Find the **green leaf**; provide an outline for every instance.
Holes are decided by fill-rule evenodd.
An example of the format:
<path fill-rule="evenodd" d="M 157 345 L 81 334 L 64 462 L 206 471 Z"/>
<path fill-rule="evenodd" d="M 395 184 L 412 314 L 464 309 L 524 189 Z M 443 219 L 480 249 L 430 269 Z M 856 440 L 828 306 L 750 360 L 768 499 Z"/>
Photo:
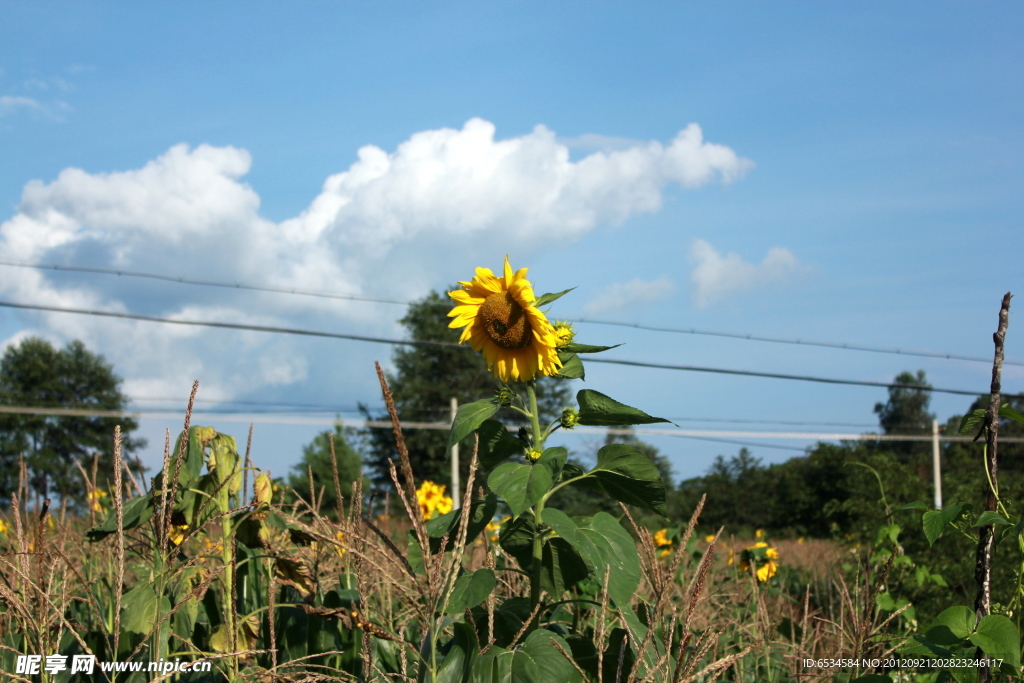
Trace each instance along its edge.
<path fill-rule="evenodd" d="M 544 450 L 540 458 L 536 461 L 535 466 L 547 468 L 551 474 L 553 480 L 557 480 L 568 458 L 568 452 L 566 448 L 562 447 L 552 447 Z"/>
<path fill-rule="evenodd" d="M 496 584 L 495 574 L 491 569 L 483 568 L 473 572 L 464 574 L 457 579 L 449 597 L 447 610 L 447 614 L 461 614 L 467 609 L 479 605 L 490 595 Z"/>
<path fill-rule="evenodd" d="M 456 539 L 463 509 L 458 508 L 428 521 L 425 526 L 430 542 L 432 553 L 440 552 L 440 541 L 447 534 L 449 538 L 447 548 L 450 550 Z M 470 503 L 469 512 L 470 517 L 467 527 L 467 544 L 478 536 L 492 519 L 497 508 L 497 498 L 492 494 L 483 499 L 475 500 Z"/>
<path fill-rule="evenodd" d="M 564 351 L 574 353 L 597 353 L 620 347 L 623 344 L 618 344 L 611 346 L 598 346 L 574 343 L 570 343 L 559 347 L 559 351 Z"/>
<path fill-rule="evenodd" d="M 930 546 L 940 537 L 944 530 L 948 525 L 959 517 L 964 507 L 962 504 L 956 504 L 941 510 L 931 510 L 923 514 L 922 519 L 923 529 Z"/>
<path fill-rule="evenodd" d="M 1024 416 L 1013 409 L 1007 404 L 1003 404 L 1000 408 L 999 413 L 1000 417 L 1004 417 L 1010 419 L 1019 423 L 1024 424 Z"/>
<path fill-rule="evenodd" d="M 529 598 L 523 597 L 514 597 L 504 601 L 495 607 L 493 614 L 493 636 L 496 646 L 500 648 L 508 647 L 529 618 L 531 611 Z M 488 611 L 483 607 L 475 607 L 470 610 L 477 628 L 479 642 L 489 642 L 492 636 L 490 629 Z"/>
<path fill-rule="evenodd" d="M 495 645 L 488 650 L 485 654 L 481 654 L 476 657 L 471 674 L 469 678 L 469 683 L 512 683 L 512 661 L 514 653 L 505 649 L 501 646 Z M 483 616 L 486 622 L 486 615 Z"/>
<path fill-rule="evenodd" d="M 451 625 L 454 633 L 449 649 L 434 678 L 434 683 L 460 683 L 471 675 L 474 665 L 474 661 L 479 650 L 475 632 L 469 624 L 458 622 Z"/>
<path fill-rule="evenodd" d="M 483 422 L 495 414 L 500 407 L 494 399 L 486 399 L 459 406 L 456 416 L 450 431 L 449 438 L 446 448 L 446 452 L 450 451 L 452 447 L 481 426 Z"/>
<path fill-rule="evenodd" d="M 480 440 L 478 452 L 481 466 L 486 470 L 490 470 L 510 457 L 524 454 L 525 450 L 522 441 L 510 434 L 505 426 L 496 420 L 487 419 L 481 424 L 478 430 Z"/>
<path fill-rule="evenodd" d="M 557 293 L 547 293 L 542 295 L 534 301 L 534 306 L 538 308 L 553 302 L 576 288 L 570 288 Z"/>
<path fill-rule="evenodd" d="M 953 637 L 962 640 L 973 633 L 976 620 L 975 610 L 965 606 L 955 606 L 946 609 L 936 617 L 929 632 L 937 627 L 945 627 Z M 953 643 L 934 640 L 928 639 L 932 642 L 943 644 L 951 644 Z"/>
<path fill-rule="evenodd" d="M 145 495 L 134 498 L 125 503 L 123 510 L 123 528 L 127 530 L 134 529 L 150 520 L 153 514 L 153 504 L 152 491 Z M 87 539 L 92 542 L 101 540 L 112 534 L 116 533 L 117 529 L 116 515 L 115 511 L 111 510 L 102 524 L 87 530 Z"/>
<path fill-rule="evenodd" d="M 162 615 L 168 613 L 171 608 L 170 603 L 166 596 L 158 601 L 156 593 L 150 583 L 141 583 L 123 596 L 122 601 L 122 628 L 126 631 L 142 635 L 150 634 L 154 627 L 154 623 L 157 619 L 157 609 L 159 604 Z"/>
<path fill-rule="evenodd" d="M 985 526 L 991 524 L 996 524 L 1004 526 L 1013 526 L 1013 522 L 1009 521 L 1004 517 L 996 512 L 992 511 L 984 511 L 979 516 L 977 520 L 973 526 L 978 527 Z"/>
<path fill-rule="evenodd" d="M 962 652 L 952 658 L 953 662 L 948 668 L 952 677 L 959 683 L 976 683 L 978 676 L 978 670 L 974 663 L 974 652 L 973 651 Z"/>
<path fill-rule="evenodd" d="M 979 408 L 962 417 L 958 430 L 958 435 L 965 435 L 973 433 L 979 428 L 980 424 L 984 421 L 987 409 L 983 408 Z"/>
<path fill-rule="evenodd" d="M 593 390 L 585 389 L 577 393 L 577 401 L 579 405 L 579 424 L 593 426 L 615 426 L 656 423 L 669 421 L 663 418 L 653 417 L 638 409 L 618 402 L 605 395 Z"/>
<path fill-rule="evenodd" d="M 519 517 L 524 512 L 540 500 L 551 488 L 554 480 L 551 468 L 539 462 L 535 464 L 528 464 L 507 462 L 494 469 L 488 477 L 488 486 L 506 502 L 515 517 Z"/>
<path fill-rule="evenodd" d="M 649 459 L 633 446 L 626 444 L 609 444 L 599 449 L 597 465 L 588 473 L 599 481 L 603 489 L 613 498 L 624 503 L 651 510 L 663 516 L 667 515 L 665 506 L 666 498 L 665 487 L 658 469 Z"/>
<path fill-rule="evenodd" d="M 554 530 L 556 534 L 575 547 L 587 563 L 595 579 L 603 583 L 606 567 L 610 567 L 608 592 L 615 605 L 621 609 L 628 609 L 629 601 L 640 582 L 640 569 L 639 556 L 633 539 L 615 518 L 601 511 L 581 527 L 559 510 L 553 508 L 544 510 L 543 522 Z"/>
<path fill-rule="evenodd" d="M 559 600 L 564 592 L 588 577 L 589 573 L 587 563 L 577 550 L 563 538 L 551 538 L 544 541 L 542 560 L 541 588 L 549 594 L 551 600 Z"/>
<path fill-rule="evenodd" d="M 1020 637 L 1016 625 L 1009 619 L 1002 615 L 994 615 L 990 614 L 982 618 L 975 633 L 969 637 L 970 641 L 984 652 L 988 657 L 1003 659 L 1012 666 L 1015 674 L 1020 666 Z"/>
<path fill-rule="evenodd" d="M 556 377 L 564 379 L 585 379 L 585 370 L 582 362 L 578 355 L 574 353 L 569 353 L 559 350 L 558 355 L 562 365 Z"/>
<path fill-rule="evenodd" d="M 898 510 L 922 510 L 926 511 L 931 509 L 931 507 L 925 503 L 920 501 L 916 501 L 898 508 Z"/>
<path fill-rule="evenodd" d="M 568 644 L 559 636 L 545 629 L 539 629 L 528 635 L 521 648 L 515 651 L 512 661 L 512 676 L 516 683 L 542 683 L 578 681 L 582 680 L 570 662 L 553 644 L 557 642 L 567 654 L 570 650 Z"/>
<path fill-rule="evenodd" d="M 499 530 L 499 544 L 503 551 L 512 556 L 521 567 L 531 567 L 533 537 L 535 525 L 532 516 L 523 516 L 515 519 L 510 518 L 504 522 Z"/>

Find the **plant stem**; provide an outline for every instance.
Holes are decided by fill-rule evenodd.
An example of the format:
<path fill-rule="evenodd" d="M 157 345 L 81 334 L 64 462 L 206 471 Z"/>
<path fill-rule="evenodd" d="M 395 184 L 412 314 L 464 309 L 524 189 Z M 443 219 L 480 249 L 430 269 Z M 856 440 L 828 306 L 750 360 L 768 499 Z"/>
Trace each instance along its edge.
<path fill-rule="evenodd" d="M 532 564 L 530 574 L 531 578 L 530 597 L 531 612 L 533 612 L 540 600 L 543 551 L 542 518 L 545 500 L 543 498 L 533 506 L 534 524 Z M 538 410 L 535 387 L 535 381 L 529 381 L 527 387 L 530 403 L 530 417 L 533 430 L 534 450 L 543 452 L 545 434 L 542 432 L 539 421 Z M 540 618 L 539 611 L 536 611 L 530 627 L 530 632 L 538 627 Z"/>

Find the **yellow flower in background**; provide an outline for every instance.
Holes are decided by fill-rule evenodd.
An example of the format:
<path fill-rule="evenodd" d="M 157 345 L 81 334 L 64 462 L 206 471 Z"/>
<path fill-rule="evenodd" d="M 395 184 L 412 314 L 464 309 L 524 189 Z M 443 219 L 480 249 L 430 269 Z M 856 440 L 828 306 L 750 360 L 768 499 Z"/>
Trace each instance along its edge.
<path fill-rule="evenodd" d="M 91 509 L 97 513 L 102 513 L 106 511 L 106 502 L 108 495 L 102 488 L 95 488 L 87 493 L 87 500 Z"/>
<path fill-rule="evenodd" d="M 488 540 L 493 544 L 498 542 L 500 529 L 504 522 L 511 518 L 510 516 L 506 516 L 496 521 L 492 519 L 485 528 L 485 532 L 487 533 Z"/>
<path fill-rule="evenodd" d="M 180 545 L 184 540 L 188 529 L 188 525 L 174 525 L 170 531 L 168 537 L 175 546 Z"/>
<path fill-rule="evenodd" d="M 715 540 L 715 536 L 714 534 L 710 534 L 706 536 L 705 537 L 705 542 L 710 543 L 711 543 Z"/>
<path fill-rule="evenodd" d="M 659 548 L 659 556 L 664 557 L 672 553 L 673 541 L 667 536 L 667 529 L 661 529 L 652 534 L 652 539 L 656 547 Z"/>
<path fill-rule="evenodd" d="M 760 541 L 748 547 L 743 552 L 741 558 L 740 569 L 745 573 L 750 571 L 752 564 L 755 568 L 755 573 L 758 580 L 763 582 L 773 577 L 777 572 L 779 565 L 778 561 L 779 557 L 778 549 L 771 547 L 765 541 Z"/>
<path fill-rule="evenodd" d="M 436 484 L 428 480 L 423 482 L 416 493 L 417 501 L 424 519 L 429 520 L 436 516 L 446 514 L 453 509 L 453 502 L 451 497 L 444 495 L 446 486 Z"/>
<path fill-rule="evenodd" d="M 10 529 L 10 527 L 3 518 L 0 518 L 0 535 L 7 535 Z"/>
<path fill-rule="evenodd" d="M 805 539 L 804 537 L 800 537 L 797 539 L 797 543 L 800 545 L 804 545 L 805 543 Z"/>
<path fill-rule="evenodd" d="M 489 369 L 502 381 L 529 381 L 538 376 L 556 375 L 561 364 L 556 351 L 558 340 L 554 328 L 543 313 L 535 305 L 536 298 L 531 284 L 526 278 L 527 268 L 513 272 L 506 255 L 502 277 L 496 277 L 490 269 L 478 268 L 471 282 L 460 282 L 462 289 L 449 292 L 449 296 L 458 303 L 448 314 L 452 319 L 449 328 L 464 328 L 459 343 L 468 342 L 474 350 L 482 353 Z"/>
<path fill-rule="evenodd" d="M 765 533 L 763 529 L 757 529 L 755 532 L 755 538 L 760 541 L 764 539 L 765 535 Z"/>

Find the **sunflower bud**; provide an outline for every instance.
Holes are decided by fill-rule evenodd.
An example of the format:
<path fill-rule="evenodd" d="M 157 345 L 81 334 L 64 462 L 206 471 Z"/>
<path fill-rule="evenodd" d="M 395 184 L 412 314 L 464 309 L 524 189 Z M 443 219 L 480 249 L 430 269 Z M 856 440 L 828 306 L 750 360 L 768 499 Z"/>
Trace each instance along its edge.
<path fill-rule="evenodd" d="M 541 451 L 534 449 L 529 449 L 526 454 L 527 459 L 532 463 L 537 461 L 541 457 L 542 453 Z"/>
<path fill-rule="evenodd" d="M 499 405 L 503 407 L 507 407 L 511 405 L 515 397 L 515 394 L 509 386 L 505 385 L 501 385 L 496 393 L 496 400 Z"/>
<path fill-rule="evenodd" d="M 556 347 L 560 348 L 569 344 L 573 343 L 575 336 L 575 332 L 571 323 L 567 321 L 563 321 L 559 320 L 554 322 L 553 327 L 556 340 Z"/>
<path fill-rule="evenodd" d="M 579 424 L 579 412 L 569 406 L 562 411 L 560 421 L 560 425 L 566 429 L 572 429 Z"/>

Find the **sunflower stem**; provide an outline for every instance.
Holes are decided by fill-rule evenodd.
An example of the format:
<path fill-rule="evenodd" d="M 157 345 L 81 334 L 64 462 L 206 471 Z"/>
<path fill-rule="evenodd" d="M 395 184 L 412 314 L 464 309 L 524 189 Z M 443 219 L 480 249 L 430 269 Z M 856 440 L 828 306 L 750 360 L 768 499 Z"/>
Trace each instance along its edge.
<path fill-rule="evenodd" d="M 539 626 L 540 614 L 536 608 L 540 600 L 543 551 L 542 516 L 545 501 L 543 499 L 533 506 L 534 521 L 533 552 L 530 580 L 531 612 L 535 614 L 530 627 L 530 632 Z M 535 388 L 535 381 L 532 380 L 526 384 L 530 402 L 530 415 L 533 431 L 534 450 L 542 453 L 546 434 L 540 429 L 539 414 Z"/>

